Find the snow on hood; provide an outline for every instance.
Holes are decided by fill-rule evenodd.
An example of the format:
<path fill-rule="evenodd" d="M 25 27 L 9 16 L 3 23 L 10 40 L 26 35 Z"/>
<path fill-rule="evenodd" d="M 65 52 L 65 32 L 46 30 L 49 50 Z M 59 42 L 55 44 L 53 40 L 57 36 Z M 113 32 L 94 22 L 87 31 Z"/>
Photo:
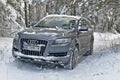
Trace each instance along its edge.
<path fill-rule="evenodd" d="M 60 30 L 62 31 L 52 28 L 54 29 L 50 28 L 49 29 L 45 28 L 47 29 L 38 29 L 40 30 L 36 29 L 27 29 L 23 31 L 23 34 L 35 34 L 49 36 L 53 36 L 51 37 L 57 36 L 61 36 L 59 35 L 64 36 L 65 36 L 65 31 L 64 30 Z"/>
<path fill-rule="evenodd" d="M 43 32 L 45 33 L 40 33 L 40 35 L 44 35 L 51 36 L 57 36 L 59 34 L 55 33 Z M 32 33 L 28 32 L 23 32 L 26 34 L 36 34 L 36 32 L 30 32 Z"/>

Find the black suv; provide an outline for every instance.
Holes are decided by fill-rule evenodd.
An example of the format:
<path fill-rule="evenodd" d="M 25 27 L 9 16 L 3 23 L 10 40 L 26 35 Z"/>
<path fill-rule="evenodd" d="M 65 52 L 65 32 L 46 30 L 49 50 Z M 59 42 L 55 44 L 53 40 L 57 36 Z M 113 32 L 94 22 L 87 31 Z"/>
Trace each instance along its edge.
<path fill-rule="evenodd" d="M 93 30 L 92 28 L 89 20 L 83 17 L 72 16 L 62 15 L 48 15 L 33 26 L 29 29 L 27 29 L 23 31 L 18 33 L 14 39 L 12 53 L 15 58 L 20 60 L 34 62 L 38 62 L 43 64 L 46 63 L 61 65 L 68 69 L 74 69 L 77 64 L 80 57 L 84 55 L 88 55 L 92 54 L 93 48 L 94 37 L 93 34 Z"/>

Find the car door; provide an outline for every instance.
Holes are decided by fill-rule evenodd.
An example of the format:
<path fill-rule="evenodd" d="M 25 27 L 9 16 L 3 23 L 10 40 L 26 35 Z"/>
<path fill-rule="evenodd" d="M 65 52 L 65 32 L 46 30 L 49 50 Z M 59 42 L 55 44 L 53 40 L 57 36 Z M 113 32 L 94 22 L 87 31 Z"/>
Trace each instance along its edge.
<path fill-rule="evenodd" d="M 82 17 L 79 21 L 78 27 L 79 35 L 79 44 L 81 48 L 80 51 L 81 49 L 82 54 L 86 53 L 88 46 L 89 41 L 88 38 L 88 34 L 89 36 L 88 31 L 88 25 L 85 19 L 83 18 Z"/>
<path fill-rule="evenodd" d="M 87 52 L 89 49 L 90 49 L 92 36 L 93 36 L 93 30 L 91 26 L 90 21 L 85 18 L 84 20 L 85 20 L 86 25 L 88 29 L 85 34 L 86 38 L 86 40 L 85 45 L 86 43 L 85 48 Z"/>

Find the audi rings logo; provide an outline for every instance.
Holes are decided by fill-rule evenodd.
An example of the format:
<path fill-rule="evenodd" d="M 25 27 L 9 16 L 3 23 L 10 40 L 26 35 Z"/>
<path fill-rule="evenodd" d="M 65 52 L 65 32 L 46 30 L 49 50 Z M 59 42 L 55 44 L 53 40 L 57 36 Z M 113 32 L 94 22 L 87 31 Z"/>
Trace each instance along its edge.
<path fill-rule="evenodd" d="M 30 44 L 39 44 L 39 41 L 37 40 L 28 40 L 27 42 Z"/>

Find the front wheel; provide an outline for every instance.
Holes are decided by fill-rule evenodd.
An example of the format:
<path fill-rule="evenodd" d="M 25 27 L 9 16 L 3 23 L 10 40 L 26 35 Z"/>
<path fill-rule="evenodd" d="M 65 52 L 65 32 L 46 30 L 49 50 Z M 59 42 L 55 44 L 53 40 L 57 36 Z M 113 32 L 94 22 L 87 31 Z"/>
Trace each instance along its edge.
<path fill-rule="evenodd" d="M 78 62 L 78 52 L 79 52 L 77 47 L 74 47 L 76 48 L 72 51 L 70 51 L 70 58 L 68 63 L 65 67 L 66 69 L 73 70 L 76 66 Z"/>

